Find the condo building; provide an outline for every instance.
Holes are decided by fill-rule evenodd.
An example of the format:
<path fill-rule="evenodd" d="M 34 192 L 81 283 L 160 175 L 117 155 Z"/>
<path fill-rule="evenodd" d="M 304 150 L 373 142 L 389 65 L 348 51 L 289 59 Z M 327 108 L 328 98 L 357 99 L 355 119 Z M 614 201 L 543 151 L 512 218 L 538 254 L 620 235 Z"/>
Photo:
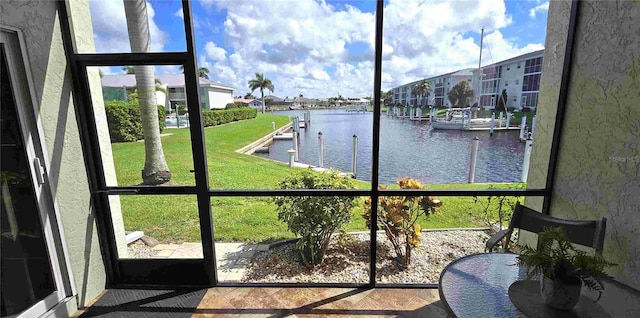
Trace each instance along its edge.
<path fill-rule="evenodd" d="M 492 109 L 496 107 L 503 90 L 506 90 L 507 96 L 505 103 L 506 107 L 519 110 L 524 108 L 535 109 L 537 105 L 540 80 L 542 69 L 542 58 L 545 50 L 540 50 L 481 67 L 481 77 L 478 76 L 478 69 L 471 68 L 427 78 L 432 91 L 424 102 L 419 101 L 420 97 L 411 93 L 412 88 L 422 80 L 416 81 L 393 88 L 393 104 L 410 105 L 425 105 L 443 107 L 453 107 L 447 96 L 448 92 L 459 82 L 464 80 L 469 81 L 474 94 L 473 103 L 485 108 Z"/>

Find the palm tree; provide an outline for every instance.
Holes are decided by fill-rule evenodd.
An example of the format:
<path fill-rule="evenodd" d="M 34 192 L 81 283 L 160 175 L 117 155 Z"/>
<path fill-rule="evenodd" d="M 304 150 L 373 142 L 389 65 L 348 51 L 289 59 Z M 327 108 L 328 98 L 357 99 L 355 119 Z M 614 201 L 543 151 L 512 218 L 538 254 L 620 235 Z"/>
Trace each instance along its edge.
<path fill-rule="evenodd" d="M 415 95 L 420 97 L 420 104 L 422 105 L 425 98 L 429 96 L 431 89 L 429 82 L 426 79 L 422 81 L 413 86 L 411 93 Z M 417 101 L 416 99 L 416 103 L 417 105 Z"/>
<path fill-rule="evenodd" d="M 255 73 L 256 78 L 248 81 L 249 88 L 251 89 L 251 93 L 257 89 L 261 89 L 260 90 L 262 102 L 262 113 L 265 113 L 264 89 L 267 89 L 272 92 L 274 91 L 274 87 L 270 79 L 266 78 L 262 73 Z"/>
<path fill-rule="evenodd" d="M 381 90 L 381 95 L 383 102 L 385 106 L 387 105 L 391 106 L 391 104 L 393 100 L 394 94 L 393 90 L 390 90 L 386 92 L 382 92 Z"/>
<path fill-rule="evenodd" d="M 135 71 L 135 67 L 131 66 L 123 66 L 122 69 L 125 73 L 126 74 L 133 74 L 137 73 Z"/>
<path fill-rule="evenodd" d="M 209 79 L 208 73 L 210 72 L 208 68 L 204 67 L 199 67 L 198 70 L 198 77 L 201 78 Z M 184 74 L 184 66 L 182 65 L 180 65 L 180 69 Z"/>
<path fill-rule="evenodd" d="M 138 90 L 145 149 L 145 162 L 142 174 L 143 184 L 152 185 L 162 184 L 171 180 L 171 173 L 166 162 L 163 151 L 160 135 L 159 123 L 155 98 L 155 84 L 154 67 L 149 65 L 135 66 L 135 74 Z M 133 53 L 150 52 L 150 38 L 148 20 L 146 5 L 146 0 L 124 0 L 124 6 L 131 48 Z"/>
<path fill-rule="evenodd" d="M 208 72 L 209 74 L 209 69 L 204 67 L 199 67 L 201 68 L 198 68 L 199 77 L 202 78 L 209 79 Z"/>

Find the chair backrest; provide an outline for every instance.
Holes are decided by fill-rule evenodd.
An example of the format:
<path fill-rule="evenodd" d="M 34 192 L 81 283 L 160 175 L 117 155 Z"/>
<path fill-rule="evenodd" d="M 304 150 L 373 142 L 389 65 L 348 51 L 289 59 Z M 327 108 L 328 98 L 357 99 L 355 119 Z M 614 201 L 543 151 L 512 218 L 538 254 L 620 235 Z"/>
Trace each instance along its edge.
<path fill-rule="evenodd" d="M 564 231 L 571 242 L 593 248 L 598 254 L 602 253 L 605 234 L 606 224 L 606 217 L 599 220 L 581 221 L 569 220 L 557 218 L 543 214 L 517 203 L 510 223 L 509 228 L 513 230 L 515 228 L 521 229 L 536 233 L 543 232 L 545 227 L 561 227 Z"/>

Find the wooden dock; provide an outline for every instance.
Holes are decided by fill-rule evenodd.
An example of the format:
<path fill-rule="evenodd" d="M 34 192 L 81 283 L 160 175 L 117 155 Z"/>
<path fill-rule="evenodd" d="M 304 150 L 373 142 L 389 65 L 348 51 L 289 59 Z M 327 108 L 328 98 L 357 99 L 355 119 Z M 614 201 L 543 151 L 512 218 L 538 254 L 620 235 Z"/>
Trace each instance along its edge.
<path fill-rule="evenodd" d="M 494 127 L 493 131 L 499 131 L 516 130 L 520 130 L 520 127 L 518 126 L 512 126 L 508 127 Z M 489 131 L 492 129 L 489 127 L 472 127 L 470 128 L 465 128 L 462 130 L 475 131 Z"/>

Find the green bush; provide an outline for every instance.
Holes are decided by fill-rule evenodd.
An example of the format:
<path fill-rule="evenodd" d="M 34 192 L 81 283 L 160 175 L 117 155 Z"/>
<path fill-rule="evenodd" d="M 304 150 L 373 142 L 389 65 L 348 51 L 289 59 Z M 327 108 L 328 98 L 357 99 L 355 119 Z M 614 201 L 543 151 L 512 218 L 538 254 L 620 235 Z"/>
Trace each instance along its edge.
<path fill-rule="evenodd" d="M 257 114 L 257 110 L 246 107 L 242 108 L 237 108 L 221 110 L 202 110 L 203 120 L 204 127 L 220 125 L 234 121 L 255 118 Z"/>
<path fill-rule="evenodd" d="M 157 105 L 158 114 L 158 118 L 159 122 L 160 132 L 163 132 L 166 127 L 166 122 L 165 120 L 167 115 L 166 114 L 167 111 L 163 105 Z"/>
<path fill-rule="evenodd" d="M 286 223 L 290 231 L 301 237 L 296 244 L 296 248 L 305 266 L 311 267 L 321 262 L 328 246 L 331 235 L 350 219 L 355 197 L 351 196 L 288 196 L 284 197 L 275 197 L 274 201 L 277 206 L 278 219 Z M 331 170 L 327 173 L 314 172 L 310 168 L 292 173 L 278 184 L 281 189 L 354 189 L 354 184 L 352 179 L 338 176 L 336 171 Z"/>
<path fill-rule="evenodd" d="M 179 115 L 185 115 L 187 113 L 187 109 L 186 105 L 179 105 L 178 107 L 178 111 Z M 175 107 L 174 105 L 172 110 L 175 114 Z"/>
<path fill-rule="evenodd" d="M 245 108 L 249 106 L 241 102 L 233 102 L 235 103 L 230 103 L 226 104 L 225 109 Z"/>
<path fill-rule="evenodd" d="M 107 101 L 105 104 L 105 109 L 110 136 L 112 142 L 131 142 L 139 140 L 143 138 L 143 133 L 140 109 L 138 104 L 128 103 L 121 101 Z M 163 106 L 157 105 L 160 131 L 161 133 L 165 127 L 165 120 L 166 112 Z"/>

